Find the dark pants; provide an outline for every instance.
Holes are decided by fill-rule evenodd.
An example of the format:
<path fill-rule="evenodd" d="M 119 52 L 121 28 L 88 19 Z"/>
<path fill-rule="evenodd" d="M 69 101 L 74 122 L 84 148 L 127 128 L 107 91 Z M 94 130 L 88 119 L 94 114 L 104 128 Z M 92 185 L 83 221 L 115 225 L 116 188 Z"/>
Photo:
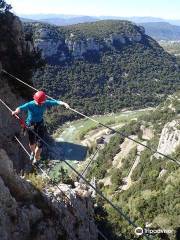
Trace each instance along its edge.
<path fill-rule="evenodd" d="M 35 144 L 40 148 L 42 148 L 43 143 L 42 142 L 41 137 L 43 140 L 44 136 L 45 129 L 43 121 L 40 122 L 36 122 L 38 123 L 32 122 L 29 126 L 28 133 L 29 137 L 29 141 L 30 145 L 34 145 Z M 38 138 L 39 135 L 40 138 Z M 35 135 L 37 134 L 38 136 Z"/>

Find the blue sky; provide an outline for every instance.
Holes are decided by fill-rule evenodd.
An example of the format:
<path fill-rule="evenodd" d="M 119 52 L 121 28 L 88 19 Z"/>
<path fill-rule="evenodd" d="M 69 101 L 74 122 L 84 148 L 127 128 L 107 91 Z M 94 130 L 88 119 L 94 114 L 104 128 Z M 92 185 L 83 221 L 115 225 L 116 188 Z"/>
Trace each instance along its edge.
<path fill-rule="evenodd" d="M 78 15 L 101 16 L 105 15 L 108 16 L 148 16 L 165 18 L 174 19 L 180 19 L 180 0 L 6 0 L 6 2 L 12 5 L 13 11 L 17 14 L 32 14 L 43 13 L 48 14 L 46 13 L 69 14 Z"/>

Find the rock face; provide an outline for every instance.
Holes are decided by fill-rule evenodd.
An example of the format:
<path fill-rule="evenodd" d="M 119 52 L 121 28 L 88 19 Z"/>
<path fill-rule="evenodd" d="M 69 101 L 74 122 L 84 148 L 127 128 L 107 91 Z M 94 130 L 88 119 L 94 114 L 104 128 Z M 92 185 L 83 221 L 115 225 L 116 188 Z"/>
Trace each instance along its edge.
<path fill-rule="evenodd" d="M 13 161 L 14 165 L 15 168 L 19 170 L 22 169 L 27 162 L 27 158 L 22 151 L 16 142 L 13 138 L 16 133 L 20 134 L 20 127 L 18 122 L 15 118 L 11 116 L 11 112 L 5 108 L 5 106 L 0 103 L 0 148 L 2 148 L 6 150 L 9 156 Z M 18 106 L 24 101 L 21 97 L 17 98 L 17 96 L 12 92 L 10 87 L 7 82 L 6 78 L 0 75 L 0 95 L 2 100 L 13 110 Z M 23 137 L 23 142 L 27 147 L 27 139 Z"/>
<path fill-rule="evenodd" d="M 152 129 L 151 128 L 147 128 L 143 125 L 141 125 L 142 137 L 142 139 L 149 140 L 150 140 L 154 137 L 154 133 Z"/>
<path fill-rule="evenodd" d="M 17 68 L 16 64 L 18 59 L 20 64 L 20 60 L 24 60 L 24 56 L 26 53 L 26 58 L 30 52 L 31 51 L 33 51 L 33 42 L 27 41 L 25 39 L 25 35 L 24 33 L 22 24 L 18 17 L 17 17 L 12 14 L 7 14 L 6 18 L 0 20 L 2 21 L 0 27 L 0 35 L 3 36 L 0 40 L 0 62 L 2 63 L 3 67 L 7 69 L 12 69 L 10 70 Z M 14 63 L 15 66 L 13 66 Z M 28 50 L 27 48 L 28 45 Z"/>
<path fill-rule="evenodd" d="M 61 239 L 68 240 L 97 240 L 97 229 L 94 220 L 93 206 L 89 196 L 90 194 L 87 189 L 78 184 L 78 186 L 74 189 L 66 185 L 59 185 L 59 188 L 56 187 L 46 188 L 43 195 L 29 183 L 19 177 L 14 171 L 12 167 L 12 163 L 4 150 L 0 149 L 0 223 L 0 240 L 24 240 L 28 239 L 35 240 L 57 240 Z M 68 195 L 65 198 L 62 192 L 64 192 Z"/>
<path fill-rule="evenodd" d="M 43 50 L 42 52 L 42 56 L 45 57 L 47 57 L 55 55 L 59 53 L 59 49 L 62 45 L 63 44 L 62 42 L 58 37 L 57 33 L 50 30 L 44 28 L 40 28 L 36 33 L 37 38 L 35 40 L 35 46 Z"/>
<path fill-rule="evenodd" d="M 109 46 L 107 47 L 112 47 L 116 44 L 123 45 L 127 44 L 129 42 L 140 42 L 142 39 L 142 35 L 140 33 L 129 35 L 131 34 L 121 34 L 113 33 L 112 35 L 111 33 L 109 37 L 104 39 L 106 43 Z"/>
<path fill-rule="evenodd" d="M 20 96 L 21 92 L 27 99 L 33 93 L 27 87 L 25 91 L 22 85 L 18 84 L 18 82 L 11 78 L 1 72 L 2 68 L 14 75 L 18 77 L 20 73 L 21 79 L 26 79 L 25 81 L 29 80 L 31 73 L 31 62 L 33 62 L 32 58 L 34 59 L 33 55 L 34 51 L 33 43 L 30 41 L 25 41 L 25 36 L 22 25 L 18 17 L 14 16 L 14 15 L 10 13 L 4 18 L 0 19 L 2 22 L 0 25 L 0 34 L 1 36 L 0 43 L 0 95 L 2 100 L 13 110 L 26 101 Z M 8 110 L 0 102 L 0 148 L 5 149 L 8 155 L 14 163 L 14 167 L 18 170 L 23 168 L 27 162 L 27 158 L 13 138 L 16 133 L 20 134 L 20 126 L 16 119 L 11 116 L 11 112 Z M 22 141 L 27 147 L 27 137 L 22 139 Z"/>
<path fill-rule="evenodd" d="M 42 55 L 45 59 L 54 58 L 56 59 L 56 62 L 60 62 L 71 59 L 82 59 L 86 58 L 86 55 L 91 53 L 98 54 L 102 51 L 109 49 L 113 49 L 117 47 L 119 48 L 127 44 L 140 42 L 143 38 L 143 33 L 140 29 L 134 33 L 124 33 L 124 34 L 116 32 L 110 33 L 105 37 L 100 40 L 94 37 L 87 37 L 85 36 L 79 37 L 76 32 L 69 32 L 64 36 L 59 29 L 55 27 L 47 28 L 49 27 L 42 26 L 42 24 L 35 24 L 35 34 L 34 32 L 35 45 L 37 48 L 42 50 Z"/>
<path fill-rule="evenodd" d="M 84 57 L 83 55 L 87 53 L 89 51 L 95 51 L 99 52 L 102 47 L 96 40 L 92 38 L 88 38 L 84 40 L 75 40 L 71 35 L 70 38 L 65 40 L 65 44 L 66 44 L 69 51 L 75 59 L 81 58 L 85 58 Z"/>
<path fill-rule="evenodd" d="M 163 129 L 161 135 L 157 151 L 161 152 L 162 153 L 167 155 L 171 154 L 175 151 L 178 146 L 180 146 L 180 132 L 179 128 L 180 120 L 173 120 L 173 121 L 166 124 Z M 160 156 L 159 154 L 158 156 Z"/>
<path fill-rule="evenodd" d="M 6 24 L 1 24 L 0 29 L 1 34 L 3 34 L 4 30 L 5 32 L 6 30 L 8 35 L 7 26 L 7 24 L 8 24 L 13 36 L 13 40 L 16 44 L 16 46 L 14 46 L 19 54 L 20 55 L 22 55 L 23 51 L 23 47 L 24 37 L 22 25 L 18 17 L 12 16 L 14 17 L 11 17 L 7 18 L 7 22 Z M 9 52 L 8 51 L 10 46 L 8 46 L 7 42 L 5 40 L 4 35 L 1 39 L 0 44 L 0 50 L 1 54 Z M 4 56 L 5 58 L 7 57 L 5 56 Z"/>

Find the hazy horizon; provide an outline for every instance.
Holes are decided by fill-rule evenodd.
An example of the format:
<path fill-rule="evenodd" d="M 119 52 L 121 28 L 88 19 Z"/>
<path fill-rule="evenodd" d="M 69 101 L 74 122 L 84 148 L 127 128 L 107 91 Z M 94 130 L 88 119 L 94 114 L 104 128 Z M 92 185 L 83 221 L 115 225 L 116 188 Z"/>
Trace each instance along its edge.
<path fill-rule="evenodd" d="M 85 0 L 75 0 L 77 1 L 69 0 L 33 0 L 6 0 L 7 3 L 11 4 L 13 8 L 13 12 L 18 15 L 25 15 L 44 14 L 49 15 L 54 14 L 78 16 L 103 17 L 103 16 L 118 17 L 149 17 L 167 19 L 176 20 L 180 19 L 179 8 L 180 10 L 180 0 L 174 0 L 171 1 L 167 0 L 125 0 L 127 1 L 121 0 L 93 0 L 89 1 Z"/>
<path fill-rule="evenodd" d="M 60 16 L 58 17 L 62 16 L 75 17 L 90 17 L 95 18 L 102 17 L 106 17 L 123 18 L 147 18 L 167 20 L 180 20 L 180 17 L 176 19 L 166 18 L 150 16 L 122 16 L 118 15 L 120 16 L 103 15 L 97 15 L 99 16 L 93 15 L 85 15 L 79 14 L 79 15 L 74 14 L 70 14 L 52 13 L 48 12 L 50 13 L 30 13 L 26 14 L 22 13 L 22 14 L 20 13 L 16 15 L 21 16 L 41 16 L 39 15 L 46 16 Z"/>

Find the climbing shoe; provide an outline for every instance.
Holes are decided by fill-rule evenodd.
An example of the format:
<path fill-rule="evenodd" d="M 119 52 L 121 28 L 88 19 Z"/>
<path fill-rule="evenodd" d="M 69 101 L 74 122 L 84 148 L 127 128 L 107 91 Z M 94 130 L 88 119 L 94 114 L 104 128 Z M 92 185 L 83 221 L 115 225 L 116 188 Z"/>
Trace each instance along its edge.
<path fill-rule="evenodd" d="M 36 158 L 34 156 L 32 163 L 32 165 L 38 166 L 38 162 L 40 161 L 36 160 Z"/>
<path fill-rule="evenodd" d="M 34 154 L 35 153 L 31 152 L 30 159 L 31 163 L 34 159 Z"/>

